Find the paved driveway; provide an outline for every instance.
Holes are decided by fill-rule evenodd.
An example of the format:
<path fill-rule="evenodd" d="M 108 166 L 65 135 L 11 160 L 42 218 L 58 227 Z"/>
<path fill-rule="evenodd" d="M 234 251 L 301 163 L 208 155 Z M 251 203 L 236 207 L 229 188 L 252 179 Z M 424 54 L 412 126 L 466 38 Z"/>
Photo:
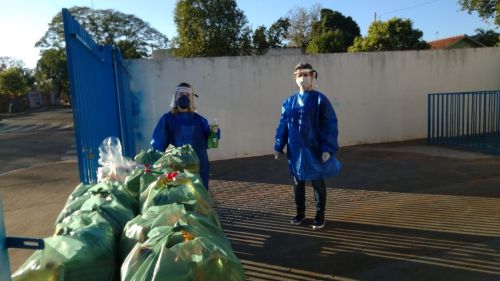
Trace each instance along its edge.
<path fill-rule="evenodd" d="M 291 183 L 285 160 L 276 161 L 270 156 L 212 162 L 211 192 L 225 232 L 232 242 L 235 251 L 242 261 L 249 280 L 496 280 L 500 279 L 500 159 L 479 154 L 428 146 L 418 141 L 342 148 L 338 156 L 344 166 L 340 177 L 328 181 L 327 223 L 325 229 L 314 232 L 310 227 L 313 215 L 313 199 L 312 188 L 307 188 L 308 220 L 304 226 L 292 227 L 288 223 L 294 211 Z M 51 163 L 0 175 L 0 192 L 6 211 L 7 230 L 10 235 L 44 237 L 52 234 L 54 221 L 69 194 L 78 182 L 77 167 L 74 161 Z M 13 269 L 17 268 L 32 252 L 11 249 L 11 262 Z"/>

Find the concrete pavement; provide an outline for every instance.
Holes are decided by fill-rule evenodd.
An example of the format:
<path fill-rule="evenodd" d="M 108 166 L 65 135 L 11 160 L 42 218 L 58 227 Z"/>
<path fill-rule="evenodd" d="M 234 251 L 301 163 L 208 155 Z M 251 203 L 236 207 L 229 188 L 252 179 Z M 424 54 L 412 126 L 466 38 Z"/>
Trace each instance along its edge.
<path fill-rule="evenodd" d="M 307 188 L 307 221 L 303 226 L 293 227 L 288 222 L 294 212 L 291 179 L 284 159 L 277 161 L 268 156 L 213 162 L 210 190 L 225 232 L 243 263 L 249 280 L 500 280 L 500 159 L 479 154 L 444 148 L 427 146 L 422 141 L 346 147 L 341 149 L 338 155 L 344 166 L 340 177 L 328 181 L 327 225 L 323 231 L 313 231 L 310 227 L 314 213 L 312 188 Z M 8 235 L 44 237 L 52 234 L 54 221 L 70 193 L 78 183 L 78 170 L 75 161 L 65 161 L 10 172 L 0 176 L 0 194 L 4 202 Z M 32 253 L 24 250 L 10 250 L 13 271 Z"/>

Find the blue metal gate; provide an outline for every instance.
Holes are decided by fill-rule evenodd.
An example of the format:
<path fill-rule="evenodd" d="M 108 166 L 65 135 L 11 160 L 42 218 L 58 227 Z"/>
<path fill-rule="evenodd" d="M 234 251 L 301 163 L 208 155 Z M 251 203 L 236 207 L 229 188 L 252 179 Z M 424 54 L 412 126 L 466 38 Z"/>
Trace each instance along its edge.
<path fill-rule="evenodd" d="M 448 93 L 438 94 L 428 94 L 428 142 L 431 144 L 445 144 L 458 146 L 473 150 L 496 155 L 500 155 L 500 91 L 485 91 L 481 92 Z"/>
<path fill-rule="evenodd" d="M 69 78 L 73 111 L 80 178 L 81 182 L 86 183 L 96 182 L 98 163 L 98 148 L 104 138 L 112 136 L 118 137 L 122 143 L 124 154 L 132 157 L 135 153 L 132 120 L 131 122 L 132 102 L 129 89 L 129 77 L 121 55 L 118 49 L 113 46 L 101 46 L 96 44 L 89 35 L 71 15 L 67 9 L 62 9 Z"/>

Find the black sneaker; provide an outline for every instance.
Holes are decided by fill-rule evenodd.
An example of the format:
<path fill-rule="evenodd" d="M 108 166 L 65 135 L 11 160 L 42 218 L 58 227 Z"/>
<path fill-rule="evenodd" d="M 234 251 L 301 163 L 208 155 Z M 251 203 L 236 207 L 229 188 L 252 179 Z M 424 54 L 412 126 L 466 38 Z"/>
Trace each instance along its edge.
<path fill-rule="evenodd" d="M 293 225 L 298 225 L 302 224 L 302 223 L 305 219 L 305 215 L 303 214 L 297 214 L 291 221 L 290 223 Z"/>
<path fill-rule="evenodd" d="M 325 222 L 324 215 L 322 214 L 316 214 L 315 219 L 312 226 L 313 230 L 321 229 L 325 226 Z"/>

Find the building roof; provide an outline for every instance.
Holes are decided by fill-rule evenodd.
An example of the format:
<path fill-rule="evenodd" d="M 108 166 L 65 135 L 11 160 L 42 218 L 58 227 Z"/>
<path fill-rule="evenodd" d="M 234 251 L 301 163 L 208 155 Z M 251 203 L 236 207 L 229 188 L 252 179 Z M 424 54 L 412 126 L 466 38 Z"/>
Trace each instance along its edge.
<path fill-rule="evenodd" d="M 463 40 L 468 41 L 468 43 L 474 47 L 484 47 L 484 44 L 481 43 L 473 39 L 466 35 L 457 35 L 459 36 L 455 36 L 441 39 L 433 41 L 427 42 L 431 45 L 431 49 L 446 49 L 451 47 L 459 42 Z"/>

